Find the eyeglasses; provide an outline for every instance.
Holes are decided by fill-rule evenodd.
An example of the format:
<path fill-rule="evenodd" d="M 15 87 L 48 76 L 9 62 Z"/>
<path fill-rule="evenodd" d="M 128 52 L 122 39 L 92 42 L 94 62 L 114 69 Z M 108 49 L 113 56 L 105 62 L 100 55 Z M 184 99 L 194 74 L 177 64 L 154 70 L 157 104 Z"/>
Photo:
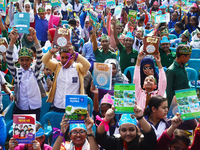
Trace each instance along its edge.
<path fill-rule="evenodd" d="M 81 135 L 83 135 L 87 132 L 83 130 L 82 130 L 78 132 L 77 131 L 69 132 L 74 136 L 75 136 L 79 133 Z"/>
<path fill-rule="evenodd" d="M 136 129 L 132 128 L 128 128 L 130 129 L 122 129 L 119 131 L 124 132 L 128 132 L 126 131 L 132 132 Z"/>
<path fill-rule="evenodd" d="M 153 69 L 153 67 L 151 66 L 144 66 L 143 68 L 144 70 L 149 69 Z"/>

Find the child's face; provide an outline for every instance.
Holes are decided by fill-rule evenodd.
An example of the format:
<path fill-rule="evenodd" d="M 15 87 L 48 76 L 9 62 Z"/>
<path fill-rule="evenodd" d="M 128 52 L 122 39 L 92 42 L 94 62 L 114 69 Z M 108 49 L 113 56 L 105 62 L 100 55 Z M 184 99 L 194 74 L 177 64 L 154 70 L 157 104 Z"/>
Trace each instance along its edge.
<path fill-rule="evenodd" d="M 60 60 L 63 66 L 65 65 L 69 58 L 71 54 L 66 52 L 62 52 L 60 55 Z M 64 68 L 69 68 L 72 64 L 74 61 L 74 59 L 73 59 L 69 60 L 69 62 L 67 64 Z"/>
<path fill-rule="evenodd" d="M 162 13 L 162 14 L 166 13 L 166 9 L 164 8 L 161 9 Z"/>
<path fill-rule="evenodd" d="M 117 34 L 120 34 L 122 32 L 122 28 L 119 24 L 118 26 L 117 24 L 116 29 Z"/>
<path fill-rule="evenodd" d="M 171 150 L 187 150 L 188 148 L 188 147 L 185 143 L 180 140 L 179 140 L 175 143 L 171 144 L 170 149 Z"/>
<path fill-rule="evenodd" d="M 173 13 L 172 16 L 172 20 L 175 21 L 176 21 L 178 17 L 177 13 Z"/>
<path fill-rule="evenodd" d="M 143 21 L 139 21 L 138 24 L 139 27 L 142 27 L 144 23 Z"/>
<path fill-rule="evenodd" d="M 191 7 L 191 12 L 196 13 L 197 9 L 196 7 Z"/>
<path fill-rule="evenodd" d="M 173 26 L 175 27 L 175 31 L 178 32 L 182 31 L 180 30 L 182 29 L 177 26 L 177 25 Z"/>
<path fill-rule="evenodd" d="M 100 107 L 101 112 L 101 116 L 104 118 L 106 113 L 109 108 L 110 110 L 110 107 L 106 104 L 101 104 Z"/>
<path fill-rule="evenodd" d="M 76 20 L 76 27 L 79 27 L 79 22 L 80 21 Z"/>
<path fill-rule="evenodd" d="M 116 65 L 114 64 L 112 64 L 112 76 L 116 75 L 117 71 Z"/>
<path fill-rule="evenodd" d="M 181 41 L 183 42 L 187 42 L 188 41 L 188 37 L 187 39 L 184 35 L 181 35 Z"/>
<path fill-rule="evenodd" d="M 20 66 L 25 70 L 28 70 L 31 65 L 31 64 L 33 60 L 31 58 L 27 57 L 20 57 L 18 61 L 19 61 Z"/>
<path fill-rule="evenodd" d="M 177 10 L 177 6 L 175 5 L 173 5 L 173 9 L 176 10 Z"/>
<path fill-rule="evenodd" d="M 49 75 L 50 77 L 53 73 L 53 71 L 52 71 L 47 67 L 45 67 L 44 69 L 44 73 L 47 77 Z"/>
<path fill-rule="evenodd" d="M 143 88 L 146 89 L 150 89 L 152 92 L 155 88 L 156 90 L 157 85 L 155 85 L 155 82 L 154 77 L 150 76 L 147 76 L 144 81 L 144 83 Z"/>
<path fill-rule="evenodd" d="M 127 124 L 122 124 L 120 127 L 120 134 L 122 139 L 127 143 L 129 143 L 135 139 L 137 134 L 136 126 L 132 124 L 126 123 Z"/>
<path fill-rule="evenodd" d="M 30 12 L 30 5 L 28 4 L 25 5 L 25 10 L 26 12 Z"/>
<path fill-rule="evenodd" d="M 45 13 L 39 13 L 37 14 L 41 17 L 40 18 L 44 20 L 45 18 Z"/>
<path fill-rule="evenodd" d="M 162 102 L 158 108 L 157 110 L 156 108 L 152 111 L 155 113 L 156 117 L 157 118 L 162 119 L 166 118 L 168 111 L 168 103 L 169 102 L 166 101 Z"/>
<path fill-rule="evenodd" d="M 68 0 L 63 0 L 64 4 L 67 4 L 68 2 Z"/>
<path fill-rule="evenodd" d="M 127 3 L 128 7 L 131 3 L 131 1 L 128 0 Z"/>
<path fill-rule="evenodd" d="M 200 33 L 197 33 L 197 37 L 200 38 Z"/>
<path fill-rule="evenodd" d="M 179 56 L 181 57 L 181 61 L 184 65 L 185 64 L 189 61 L 191 54 L 187 55 L 183 55 Z"/>
<path fill-rule="evenodd" d="M 163 43 L 162 42 L 161 47 L 165 53 L 166 52 L 169 51 L 170 43 Z"/>
<path fill-rule="evenodd" d="M 86 21 L 85 23 L 85 27 L 88 28 L 89 24 L 89 21 Z"/>
<path fill-rule="evenodd" d="M 33 37 L 29 34 L 28 34 L 27 39 L 30 43 L 31 42 L 33 41 Z"/>
<path fill-rule="evenodd" d="M 195 26 L 195 22 L 196 23 L 191 17 L 189 20 L 189 21 L 192 26 Z"/>
<path fill-rule="evenodd" d="M 140 39 L 143 35 L 143 32 L 141 30 L 137 30 L 136 33 L 136 37 Z"/>
<path fill-rule="evenodd" d="M 127 37 L 127 38 L 124 39 L 124 41 L 125 47 L 129 48 L 132 47 L 132 46 L 134 42 L 132 38 Z"/>
<path fill-rule="evenodd" d="M 47 13 L 48 15 L 52 12 L 51 11 L 50 9 L 47 9 Z"/>

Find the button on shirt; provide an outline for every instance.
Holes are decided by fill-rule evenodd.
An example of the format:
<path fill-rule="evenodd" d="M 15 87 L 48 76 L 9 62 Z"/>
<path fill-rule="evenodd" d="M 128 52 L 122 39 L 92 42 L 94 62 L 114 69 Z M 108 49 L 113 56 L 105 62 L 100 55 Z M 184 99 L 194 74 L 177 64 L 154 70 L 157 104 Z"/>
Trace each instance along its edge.
<path fill-rule="evenodd" d="M 22 77 L 21 77 L 19 95 L 20 99 L 16 102 L 17 107 L 21 109 L 22 110 L 37 109 L 41 107 L 41 95 L 39 87 L 37 81 L 36 77 L 35 77 L 33 72 L 31 68 L 27 69 L 29 70 L 25 70 L 22 68 L 21 67 L 22 71 Z"/>
<path fill-rule="evenodd" d="M 56 90 L 54 100 L 54 106 L 61 109 L 65 109 L 65 96 L 71 94 L 80 94 L 80 87 L 79 76 L 77 70 L 75 66 L 75 63 L 73 63 L 70 67 L 66 69 L 62 67 L 58 75 L 56 85 Z"/>

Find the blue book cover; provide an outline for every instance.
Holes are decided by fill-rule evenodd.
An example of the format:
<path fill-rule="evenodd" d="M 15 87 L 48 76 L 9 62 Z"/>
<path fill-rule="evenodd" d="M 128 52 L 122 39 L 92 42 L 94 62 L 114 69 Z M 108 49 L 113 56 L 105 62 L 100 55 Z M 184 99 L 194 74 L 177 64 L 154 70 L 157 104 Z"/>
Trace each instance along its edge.
<path fill-rule="evenodd" d="M 87 99 L 87 95 L 66 95 L 65 108 L 65 110 L 66 118 L 70 119 L 69 123 L 84 123 L 84 121 L 87 117 L 87 107 L 88 103 Z"/>
<path fill-rule="evenodd" d="M 6 16 L 6 0 L 0 0 L 0 13 L 2 16 Z"/>
<path fill-rule="evenodd" d="M 160 15 L 155 15 L 155 23 L 161 23 L 170 22 L 170 14 L 168 13 Z"/>
<path fill-rule="evenodd" d="M 29 35 L 29 30 L 28 30 L 30 27 L 30 14 L 25 12 L 20 12 L 22 13 L 18 13 L 14 14 L 14 25 L 18 31 L 18 33 L 28 33 Z"/>
<path fill-rule="evenodd" d="M 61 7 L 61 3 L 60 0 L 51 0 L 51 6 L 55 9 L 56 9 Z"/>
<path fill-rule="evenodd" d="M 115 8 L 116 6 L 115 0 L 106 0 L 107 7 L 109 7 L 111 9 Z"/>
<path fill-rule="evenodd" d="M 110 64 L 98 63 L 94 63 L 93 79 L 93 83 L 96 87 L 100 89 L 111 90 L 112 78 L 112 65 Z"/>

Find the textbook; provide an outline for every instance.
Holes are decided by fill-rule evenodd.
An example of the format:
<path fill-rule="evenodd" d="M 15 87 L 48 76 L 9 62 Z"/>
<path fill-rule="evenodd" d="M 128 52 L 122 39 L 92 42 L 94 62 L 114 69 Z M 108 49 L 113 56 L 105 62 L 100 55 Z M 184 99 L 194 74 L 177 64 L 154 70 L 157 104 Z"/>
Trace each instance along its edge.
<path fill-rule="evenodd" d="M 145 8 L 146 4 L 145 0 L 137 0 L 136 3 L 137 1 L 137 6 L 140 10 L 142 7 L 142 9 L 146 8 L 146 6 Z"/>
<path fill-rule="evenodd" d="M 136 21 L 137 13 L 137 11 L 135 10 L 129 10 L 128 18 L 129 22 L 130 20 L 135 21 Z"/>
<path fill-rule="evenodd" d="M 116 6 L 115 0 L 106 0 L 107 7 L 109 7 L 111 9 L 115 8 Z"/>
<path fill-rule="evenodd" d="M 179 112 L 177 104 L 176 96 L 174 96 L 171 103 L 167 116 L 167 118 L 171 119 L 175 116 L 177 112 Z"/>
<path fill-rule="evenodd" d="M 119 6 L 118 4 L 115 8 L 114 15 L 116 18 L 117 19 L 121 18 L 121 14 L 123 5 L 121 3 Z"/>
<path fill-rule="evenodd" d="M 6 16 L 6 0 L 0 0 L 0 13 L 2 16 Z"/>
<path fill-rule="evenodd" d="M 168 22 L 166 23 L 170 22 L 170 14 L 168 13 L 160 15 L 155 15 L 155 21 L 156 25 L 158 23 L 164 23 Z"/>
<path fill-rule="evenodd" d="M 175 91 L 176 99 L 179 112 L 181 115 L 182 120 L 189 120 L 197 118 L 200 118 L 200 102 L 197 96 L 196 90 L 194 89 L 182 89 L 184 90 L 179 90 Z"/>
<path fill-rule="evenodd" d="M 70 33 L 69 29 L 60 27 L 57 27 L 55 33 L 53 44 L 53 47 L 56 48 L 66 49 L 68 47 L 66 47 L 68 43 L 69 41 L 70 43 Z"/>
<path fill-rule="evenodd" d="M 145 36 L 143 41 L 144 45 L 144 47 L 143 48 L 146 53 L 146 54 L 150 55 L 154 55 L 158 53 L 159 49 L 160 38 L 155 36 Z"/>
<path fill-rule="evenodd" d="M 35 140 L 36 132 L 36 115 L 34 114 L 27 114 L 29 115 L 21 114 L 14 114 L 13 117 L 13 137 L 20 143 L 27 144 L 31 144 L 32 141 Z"/>
<path fill-rule="evenodd" d="M 123 114 L 125 113 L 130 114 L 134 114 L 134 108 L 136 100 L 135 97 L 135 84 L 115 84 L 114 87 L 114 99 L 115 113 L 118 114 Z"/>
<path fill-rule="evenodd" d="M 61 6 L 61 1 L 59 0 L 51 0 L 51 6 L 55 9 L 59 9 Z"/>
<path fill-rule="evenodd" d="M 87 99 L 87 95 L 66 95 L 65 108 L 65 110 L 66 118 L 70 119 L 69 122 L 70 123 L 84 123 L 84 121 L 87 117 L 87 107 L 88 103 Z"/>
<path fill-rule="evenodd" d="M 156 12 L 154 11 L 152 11 L 151 14 L 151 22 L 154 21 L 155 21 Z"/>
<path fill-rule="evenodd" d="M 88 11 L 89 16 L 90 17 L 88 18 L 93 20 L 93 25 L 96 26 L 98 15 L 99 14 L 91 9 Z"/>
<path fill-rule="evenodd" d="M 2 38 L 0 38 L 0 51 L 1 53 L 5 53 L 8 47 L 8 45 L 6 41 L 6 39 Z"/>
<path fill-rule="evenodd" d="M 95 61 L 94 65 L 93 76 L 93 83 L 96 87 L 96 88 L 108 90 L 111 90 L 112 78 L 112 64 L 96 63 Z"/>
<path fill-rule="evenodd" d="M 28 33 L 29 35 L 30 21 L 30 14 L 26 12 L 20 12 L 22 13 L 18 13 L 14 14 L 14 25 L 18 31 L 18 33 Z"/>

